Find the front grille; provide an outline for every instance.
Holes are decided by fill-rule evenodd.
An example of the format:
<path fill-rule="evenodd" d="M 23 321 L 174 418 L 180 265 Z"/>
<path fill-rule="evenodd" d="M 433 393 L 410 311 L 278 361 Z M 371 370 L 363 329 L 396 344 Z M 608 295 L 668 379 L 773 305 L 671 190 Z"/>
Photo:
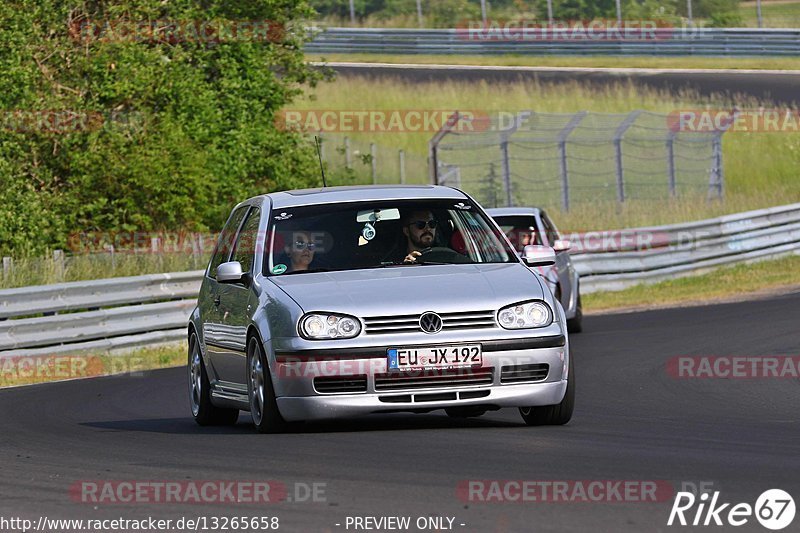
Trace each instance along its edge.
<path fill-rule="evenodd" d="M 549 372 L 549 364 L 545 363 L 539 364 L 532 364 L 508 366 L 501 367 L 501 383 L 509 383 L 528 382 L 543 381 L 547 376 Z"/>
<path fill-rule="evenodd" d="M 467 386 L 492 385 L 493 381 L 493 369 L 480 369 L 427 370 L 416 372 L 393 372 L 375 375 L 375 391 L 396 390 L 406 390 L 426 388 L 447 388 Z"/>
<path fill-rule="evenodd" d="M 422 331 L 419 324 L 420 314 L 406 315 L 364 317 L 365 333 L 369 335 L 379 334 L 414 333 Z M 450 330 L 492 328 L 496 326 L 495 311 L 488 311 L 471 311 L 448 313 L 438 313 L 442 320 L 442 331 Z"/>
<path fill-rule="evenodd" d="M 367 388 L 367 378 L 364 374 L 360 376 L 348 376 L 318 377 L 313 379 L 314 387 L 317 392 L 322 394 L 331 393 L 343 393 L 366 392 Z"/>

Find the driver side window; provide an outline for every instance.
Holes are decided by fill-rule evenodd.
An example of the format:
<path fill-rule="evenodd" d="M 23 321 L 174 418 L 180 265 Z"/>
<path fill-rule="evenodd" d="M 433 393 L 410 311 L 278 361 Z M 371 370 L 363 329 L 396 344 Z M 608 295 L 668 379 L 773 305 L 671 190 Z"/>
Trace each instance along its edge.
<path fill-rule="evenodd" d="M 260 220 L 260 209 L 252 208 L 240 231 L 231 260 L 239 262 L 241 264 L 243 272 L 251 272 L 253 269 L 256 249 L 258 242 L 258 232 Z"/>
<path fill-rule="evenodd" d="M 242 206 L 234 211 L 227 222 L 221 233 L 210 263 L 208 271 L 208 276 L 212 278 L 216 278 L 217 267 L 221 264 L 227 262 L 231 255 L 233 244 L 233 239 L 235 238 L 242 221 L 250 206 Z"/>

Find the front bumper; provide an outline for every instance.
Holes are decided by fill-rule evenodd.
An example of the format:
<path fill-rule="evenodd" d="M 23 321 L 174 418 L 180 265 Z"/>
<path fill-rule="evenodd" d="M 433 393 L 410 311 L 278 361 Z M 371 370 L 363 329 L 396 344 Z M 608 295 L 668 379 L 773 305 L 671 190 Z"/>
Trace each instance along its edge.
<path fill-rule="evenodd" d="M 321 364 L 317 362 L 277 361 L 272 369 L 279 410 L 284 418 L 289 421 L 330 419 L 386 412 L 409 411 L 423 411 L 460 406 L 517 407 L 543 406 L 558 404 L 563 398 L 566 390 L 569 352 L 567 342 L 562 338 L 563 345 L 543 348 L 523 348 L 496 351 L 484 349 L 482 371 L 492 370 L 492 380 L 481 384 L 451 384 L 447 386 L 420 386 L 413 388 L 376 388 L 376 377 L 387 373 L 386 357 L 354 358 L 347 360 L 330 359 Z M 365 376 L 367 385 L 363 392 L 349 393 L 318 393 L 314 385 L 315 376 Z M 539 381 L 512 383 L 502 382 L 502 368 L 507 366 L 537 364 L 547 363 L 549 369 L 546 377 Z M 514 348 L 513 344 L 503 346 Z"/>
<path fill-rule="evenodd" d="M 374 413 L 438 409 L 461 406 L 480 405 L 503 407 L 518 407 L 551 405 L 558 404 L 564 397 L 567 386 L 567 379 L 553 382 L 496 386 L 485 388 L 490 394 L 480 398 L 415 402 L 416 397 L 430 395 L 432 390 L 411 392 L 412 401 L 400 403 L 384 403 L 378 398 L 384 394 L 366 394 L 332 395 L 308 397 L 283 397 L 276 400 L 282 416 L 286 421 L 319 420 L 350 417 Z M 450 392 L 458 394 L 467 391 L 454 389 L 446 390 L 439 389 L 433 392 Z"/>

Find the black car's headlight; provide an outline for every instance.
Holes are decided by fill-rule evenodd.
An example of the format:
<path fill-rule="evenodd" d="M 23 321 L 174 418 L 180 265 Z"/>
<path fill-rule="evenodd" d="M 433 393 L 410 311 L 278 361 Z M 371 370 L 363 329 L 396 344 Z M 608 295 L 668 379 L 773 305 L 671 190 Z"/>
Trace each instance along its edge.
<path fill-rule="evenodd" d="M 503 308 L 498 312 L 498 321 L 501 326 L 506 329 L 520 329 L 544 327 L 550 325 L 553 320 L 553 313 L 549 306 L 543 301 L 537 300 L 535 301 L 523 302 Z"/>
<path fill-rule="evenodd" d="M 361 331 L 361 323 L 357 318 L 345 315 L 318 313 L 310 313 L 303 316 L 299 323 L 299 330 L 301 335 L 305 338 L 313 340 L 341 338 L 343 339 L 356 337 Z"/>

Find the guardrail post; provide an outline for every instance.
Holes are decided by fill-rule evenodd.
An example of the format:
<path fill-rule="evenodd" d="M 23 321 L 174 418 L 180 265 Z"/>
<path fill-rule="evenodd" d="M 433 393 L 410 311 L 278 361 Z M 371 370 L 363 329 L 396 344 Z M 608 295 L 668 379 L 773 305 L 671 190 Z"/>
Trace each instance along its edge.
<path fill-rule="evenodd" d="M 12 273 L 13 267 L 13 261 L 11 257 L 6 256 L 2 258 L 3 271 L 3 275 L 6 279 L 10 277 Z"/>
<path fill-rule="evenodd" d="M 635 110 L 628 115 L 616 129 L 613 141 L 615 148 L 617 191 L 618 201 L 623 204 L 625 200 L 624 174 L 621 143 L 624 134 L 627 130 L 641 113 L 641 110 Z"/>
<path fill-rule="evenodd" d="M 377 184 L 377 148 L 374 142 L 370 144 L 370 155 L 371 171 L 372 183 L 373 185 Z"/>
<path fill-rule="evenodd" d="M 579 124 L 588 113 L 585 111 L 581 111 L 573 116 L 567 124 L 559 133 L 557 137 L 559 148 L 560 169 L 562 185 L 562 207 L 564 211 L 569 211 L 570 207 L 570 200 L 566 143 L 570 134 Z"/>
<path fill-rule="evenodd" d="M 405 184 L 406 179 L 405 166 L 405 153 L 402 149 L 398 151 L 399 161 L 399 172 L 400 184 Z"/>

